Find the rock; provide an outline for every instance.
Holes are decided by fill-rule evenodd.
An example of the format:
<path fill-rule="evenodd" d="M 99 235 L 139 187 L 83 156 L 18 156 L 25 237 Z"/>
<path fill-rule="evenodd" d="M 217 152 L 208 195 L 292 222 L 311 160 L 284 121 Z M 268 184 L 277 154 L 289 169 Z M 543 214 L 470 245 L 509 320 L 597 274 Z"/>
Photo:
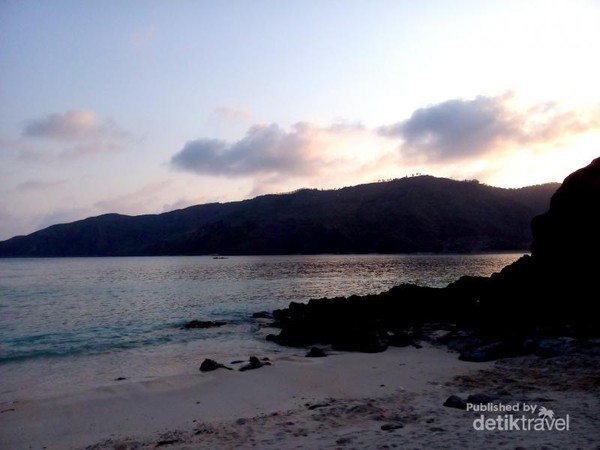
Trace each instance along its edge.
<path fill-rule="evenodd" d="M 496 342 L 465 350 L 459 355 L 459 359 L 463 361 L 478 362 L 486 362 L 495 360 L 503 357 L 504 354 L 503 349 L 503 342 Z"/>
<path fill-rule="evenodd" d="M 531 250 L 534 259 L 557 264 L 565 269 L 572 265 L 591 267 L 586 257 L 597 255 L 600 251 L 600 240 L 598 232 L 600 228 L 600 158 L 597 158 L 587 166 L 574 172 L 566 178 L 551 199 L 549 212 L 535 218 L 532 223 L 533 241 Z"/>
<path fill-rule="evenodd" d="M 386 431 L 392 431 L 394 430 L 403 428 L 405 426 L 402 424 L 385 424 L 381 426 L 381 430 Z"/>
<path fill-rule="evenodd" d="M 259 319 L 273 319 L 273 314 L 267 311 L 259 311 L 261 312 L 256 312 L 252 314 L 252 318 Z"/>
<path fill-rule="evenodd" d="M 205 359 L 200 366 L 199 371 L 204 372 L 213 371 L 219 368 L 219 364 L 215 361 L 211 359 Z"/>
<path fill-rule="evenodd" d="M 566 337 L 558 337 L 560 338 L 548 339 L 542 339 L 537 343 L 537 347 L 535 351 L 535 354 L 541 357 L 546 358 L 564 355 L 574 351 L 576 348 L 576 341 L 574 338 Z"/>
<path fill-rule="evenodd" d="M 230 368 L 211 359 L 206 358 L 202 363 L 199 370 L 202 372 L 207 372 L 216 370 L 220 368 L 226 369 L 229 370 L 234 370 Z"/>
<path fill-rule="evenodd" d="M 464 361 L 479 362 L 486 362 L 509 357 L 521 356 L 532 353 L 534 349 L 533 347 L 526 345 L 525 341 L 521 339 L 508 339 L 494 342 L 465 350 L 460 354 L 459 359 Z"/>
<path fill-rule="evenodd" d="M 308 408 L 309 410 L 313 410 L 321 408 L 330 406 L 332 404 L 328 403 L 319 403 L 321 404 L 317 404 L 309 405 Z"/>
<path fill-rule="evenodd" d="M 488 343 L 483 337 L 474 335 L 473 332 L 463 332 L 461 333 L 454 333 L 444 338 L 441 343 L 445 343 L 447 345 L 448 349 L 460 353 L 482 346 Z"/>
<path fill-rule="evenodd" d="M 271 365 L 271 363 L 269 362 L 261 362 L 257 357 L 253 356 L 252 355 L 249 359 L 249 364 L 246 365 L 240 368 L 239 371 L 245 371 L 250 370 L 257 369 L 266 365 Z"/>
<path fill-rule="evenodd" d="M 321 349 L 316 347 L 312 347 L 309 352 L 305 355 L 305 357 L 316 358 L 321 357 L 325 357 L 327 356 L 325 352 Z"/>
<path fill-rule="evenodd" d="M 218 321 L 205 321 L 193 320 L 183 325 L 183 329 L 201 329 L 219 327 L 226 325 L 226 322 Z"/>
<path fill-rule="evenodd" d="M 388 346 L 387 336 L 385 336 L 375 330 L 369 329 L 364 330 L 357 328 L 352 331 L 347 331 L 345 330 L 332 338 L 332 349 L 339 351 L 345 351 L 369 353 L 377 353 L 385 351 Z"/>
<path fill-rule="evenodd" d="M 467 407 L 465 400 L 464 400 L 458 396 L 454 395 L 452 395 L 444 402 L 443 406 L 453 408 L 461 409 L 466 410 L 466 405 Z"/>
<path fill-rule="evenodd" d="M 600 324 L 595 315 L 596 302 L 588 295 L 597 289 L 595 280 L 598 272 L 597 258 L 600 253 L 600 178 L 600 157 L 587 166 L 578 170 L 567 177 L 552 198 L 548 212 L 535 218 L 532 222 L 533 242 L 531 248 L 532 258 L 538 269 L 539 291 L 537 296 L 545 301 L 539 311 L 555 323 L 572 325 L 587 332 L 600 333 Z"/>
<path fill-rule="evenodd" d="M 177 443 L 181 442 L 181 439 L 164 439 L 166 440 L 162 440 L 156 443 L 155 448 L 161 447 L 164 446 L 170 446 Z"/>
<path fill-rule="evenodd" d="M 177 443 L 181 442 L 181 439 L 165 439 L 160 441 L 155 444 L 155 448 L 161 447 L 164 446 L 170 446 Z"/>

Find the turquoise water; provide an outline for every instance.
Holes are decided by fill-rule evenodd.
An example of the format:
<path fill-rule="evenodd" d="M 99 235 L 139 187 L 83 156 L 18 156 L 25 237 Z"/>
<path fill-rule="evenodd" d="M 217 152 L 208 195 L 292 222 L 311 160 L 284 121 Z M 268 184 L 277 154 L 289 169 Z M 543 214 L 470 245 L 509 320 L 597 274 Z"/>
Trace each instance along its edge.
<path fill-rule="evenodd" d="M 213 357 L 223 361 L 255 354 L 268 354 L 291 351 L 266 341 L 267 330 L 250 317 L 253 312 L 285 307 L 292 301 L 304 302 L 312 298 L 378 293 L 404 282 L 441 287 L 463 275 L 490 275 L 518 258 L 520 254 L 490 254 L 486 255 L 399 255 L 231 257 L 224 260 L 205 257 L 91 258 L 26 259 L 0 259 L 0 400 L 8 401 L 33 395 L 48 395 L 113 382 L 118 376 L 138 380 L 190 371 L 197 372 L 197 367 L 204 357 Z M 185 330 L 181 328 L 185 322 L 193 319 L 226 321 L 228 325 L 218 328 L 199 330 Z"/>
<path fill-rule="evenodd" d="M 4 363 L 33 358 L 93 354 L 203 339 L 225 339 L 240 332 L 253 312 L 284 307 L 291 301 L 306 301 L 312 298 L 380 292 L 402 282 L 411 282 L 431 286 L 443 286 L 463 275 L 489 275 L 516 259 L 519 254 L 493 255 L 400 255 L 236 257 L 218 260 L 208 257 L 9 259 L 0 260 L 0 362 Z M 193 331 L 180 329 L 184 322 L 193 319 L 226 321 L 230 325 L 219 330 Z"/>

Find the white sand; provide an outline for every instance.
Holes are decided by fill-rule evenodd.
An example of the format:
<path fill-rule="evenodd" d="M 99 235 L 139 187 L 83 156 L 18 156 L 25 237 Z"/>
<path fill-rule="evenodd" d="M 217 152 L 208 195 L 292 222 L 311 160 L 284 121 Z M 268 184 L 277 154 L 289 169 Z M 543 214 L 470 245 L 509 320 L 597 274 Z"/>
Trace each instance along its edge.
<path fill-rule="evenodd" d="M 575 418 L 580 434 L 571 433 L 568 438 L 548 432 L 523 435 L 473 431 L 474 413 L 441 406 L 448 395 L 477 393 L 478 370 L 495 368 L 492 363 L 480 364 L 457 361 L 457 356 L 440 348 L 392 348 L 381 354 L 335 354 L 325 358 L 304 358 L 302 350 L 295 356 L 274 357 L 272 365 L 245 372 L 220 370 L 203 374 L 199 372 L 139 382 L 122 381 L 111 386 L 54 397 L 24 399 L 0 405 L 0 449 L 65 449 L 86 447 L 123 449 L 152 448 L 182 449 L 203 448 L 412 448 L 516 448 L 523 440 L 538 445 L 572 444 L 575 437 L 580 448 L 593 448 L 591 439 L 597 436 L 597 418 Z M 576 409 L 574 397 L 570 394 L 558 399 Z M 586 406 L 598 413 L 598 402 L 595 397 Z M 463 380 L 463 384 L 454 381 L 459 374 Z M 395 428 L 387 432 L 381 426 Z"/>

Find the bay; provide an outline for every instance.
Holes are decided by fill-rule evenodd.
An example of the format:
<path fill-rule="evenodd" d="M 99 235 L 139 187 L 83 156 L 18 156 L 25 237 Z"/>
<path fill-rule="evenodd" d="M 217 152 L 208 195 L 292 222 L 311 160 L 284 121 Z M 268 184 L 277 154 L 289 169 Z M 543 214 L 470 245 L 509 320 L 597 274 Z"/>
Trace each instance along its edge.
<path fill-rule="evenodd" d="M 72 380 L 79 386 L 88 386 L 101 379 L 107 382 L 118 377 L 157 377 L 196 369 L 203 355 L 219 355 L 222 359 L 252 353 L 282 352 L 286 350 L 265 341 L 266 330 L 250 317 L 253 312 L 286 307 L 291 301 L 304 302 L 312 298 L 372 294 L 381 292 L 401 283 L 413 283 L 425 286 L 442 287 L 464 275 L 488 276 L 517 259 L 522 254 L 507 253 L 476 255 L 346 255 L 229 257 L 220 259 L 206 257 L 0 259 L 0 360 L 1 394 L 10 396 L 26 392 L 46 393 L 72 388 Z M 192 319 L 225 321 L 228 325 L 206 330 L 182 330 L 182 324 Z"/>

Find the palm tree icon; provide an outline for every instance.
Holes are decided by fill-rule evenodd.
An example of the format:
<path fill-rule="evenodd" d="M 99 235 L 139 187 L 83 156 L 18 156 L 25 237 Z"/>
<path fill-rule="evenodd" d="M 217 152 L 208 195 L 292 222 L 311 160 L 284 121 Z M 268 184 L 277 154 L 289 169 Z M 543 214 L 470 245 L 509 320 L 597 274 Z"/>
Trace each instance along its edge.
<path fill-rule="evenodd" d="M 548 408 L 541 406 L 537 415 L 541 418 L 546 420 L 547 421 L 551 420 L 554 418 L 554 414 L 553 410 L 547 409 Z"/>

